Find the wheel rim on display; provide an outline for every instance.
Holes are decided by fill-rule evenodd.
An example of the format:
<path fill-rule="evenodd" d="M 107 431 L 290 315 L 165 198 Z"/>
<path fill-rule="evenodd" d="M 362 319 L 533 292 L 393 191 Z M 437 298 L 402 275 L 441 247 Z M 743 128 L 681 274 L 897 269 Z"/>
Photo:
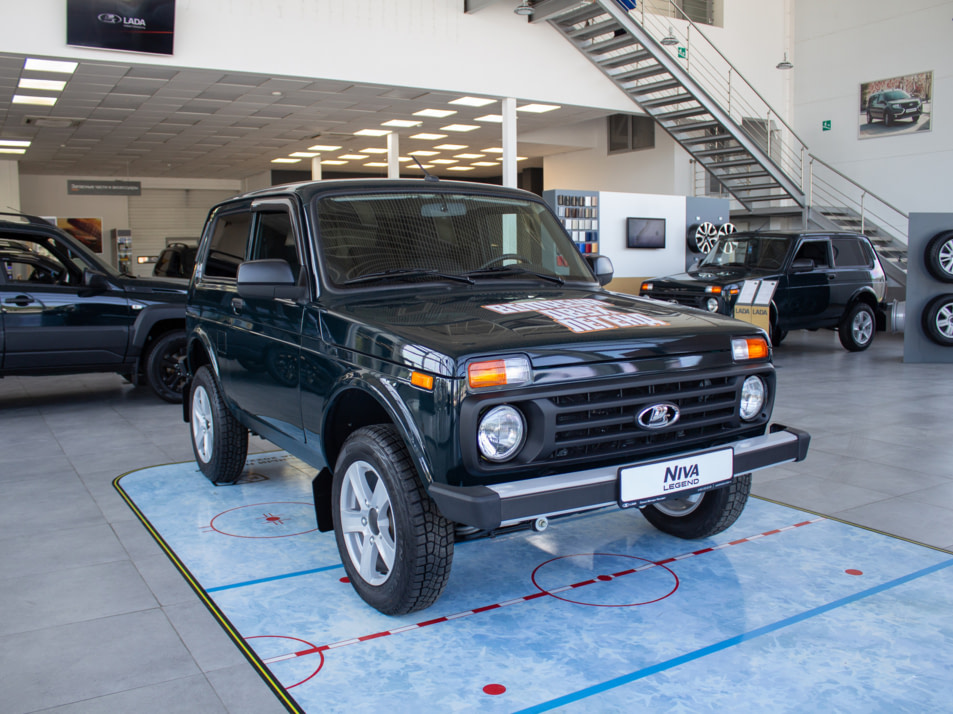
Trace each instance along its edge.
<path fill-rule="evenodd" d="M 938 333 L 949 340 L 953 340 L 953 302 L 949 302 L 941 306 L 938 310 L 934 322 Z"/>
<path fill-rule="evenodd" d="M 729 222 L 718 227 L 717 236 L 720 239 L 737 232 L 736 226 Z M 727 241 L 725 244 L 725 250 L 728 252 L 735 252 L 737 246 L 734 241 Z"/>
<path fill-rule="evenodd" d="M 711 222 L 704 222 L 697 227 L 694 236 L 694 242 L 699 252 L 704 253 L 709 253 L 717 240 L 718 236 L 718 230 Z"/>
<path fill-rule="evenodd" d="M 937 261 L 941 269 L 947 274 L 953 277 L 953 237 L 941 245 L 937 255 Z"/>
<path fill-rule="evenodd" d="M 393 569 L 396 555 L 396 542 L 393 509 L 388 491 L 372 465 L 364 461 L 356 461 L 349 466 L 344 476 L 340 497 L 341 530 L 349 557 L 353 566 L 363 580 L 370 585 L 381 585 L 388 579 Z"/>
<path fill-rule="evenodd" d="M 203 386 L 198 386 L 193 393 L 191 419 L 193 439 L 197 453 L 203 462 L 208 463 L 212 457 L 214 430 L 211 405 L 207 392 Z"/>
<path fill-rule="evenodd" d="M 673 517 L 683 517 L 688 515 L 695 511 L 700 505 L 703 499 L 704 494 L 700 493 L 696 493 L 680 498 L 668 499 L 653 504 L 657 510 L 666 515 Z"/>
<path fill-rule="evenodd" d="M 873 334 L 873 322 L 870 315 L 867 311 L 860 311 L 855 316 L 851 325 L 852 335 L 855 341 L 859 344 L 866 344 L 871 338 Z"/>

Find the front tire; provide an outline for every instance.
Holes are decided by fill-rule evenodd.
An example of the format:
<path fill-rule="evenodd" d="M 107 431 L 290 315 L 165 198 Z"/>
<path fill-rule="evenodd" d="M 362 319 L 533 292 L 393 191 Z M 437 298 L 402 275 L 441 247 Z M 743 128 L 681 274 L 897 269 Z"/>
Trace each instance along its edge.
<path fill-rule="evenodd" d="M 849 351 L 855 352 L 867 349 L 873 341 L 876 330 L 876 319 L 873 309 L 865 303 L 860 302 L 853 305 L 843 317 L 838 327 L 838 335 L 843 347 Z"/>
<path fill-rule="evenodd" d="M 186 378 L 184 363 L 186 352 L 186 334 L 184 330 L 173 330 L 164 334 L 152 343 L 145 361 L 146 381 L 156 394 L 165 401 L 172 403 L 182 403 Z"/>
<path fill-rule="evenodd" d="M 922 313 L 922 326 L 927 336 L 935 343 L 942 346 L 953 346 L 953 294 L 943 294 L 936 297 L 927 304 Z"/>
<path fill-rule="evenodd" d="M 423 487 L 404 443 L 393 426 L 372 426 L 358 429 L 345 442 L 336 464 L 332 487 L 332 512 L 338 550 L 352 586 L 363 600 L 382 613 L 389 615 L 405 614 L 427 608 L 439 598 L 448 581 L 452 563 L 454 542 L 454 525 L 441 515 Z"/>
<path fill-rule="evenodd" d="M 211 482 L 218 484 L 232 484 L 241 476 L 247 455 L 248 439 L 248 430 L 236 420 L 225 404 L 216 380 L 208 366 L 202 366 L 193 378 L 190 396 L 190 421 L 193 451 L 200 469 Z"/>
<path fill-rule="evenodd" d="M 953 283 L 953 231 L 941 231 L 929 241 L 924 252 L 925 264 L 930 274 L 939 281 L 947 283 Z"/>
<path fill-rule="evenodd" d="M 644 517 L 655 527 L 662 532 L 684 539 L 698 539 L 713 536 L 729 528 L 738 518 L 742 512 L 749 496 L 751 485 L 751 474 L 745 474 L 734 477 L 726 486 L 699 494 L 694 494 L 679 498 L 667 499 L 647 506 L 641 510 Z"/>

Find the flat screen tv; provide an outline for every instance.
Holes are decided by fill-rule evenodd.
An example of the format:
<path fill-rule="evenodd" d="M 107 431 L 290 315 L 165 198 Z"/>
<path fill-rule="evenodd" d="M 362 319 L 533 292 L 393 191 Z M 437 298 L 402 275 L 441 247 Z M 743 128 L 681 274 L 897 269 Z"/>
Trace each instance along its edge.
<path fill-rule="evenodd" d="M 127 51 L 173 55 L 175 8 L 175 0 L 67 0 L 67 44 L 71 45 Z"/>
<path fill-rule="evenodd" d="M 627 248 L 665 249 L 666 222 L 663 218 L 649 218 L 627 217 Z"/>

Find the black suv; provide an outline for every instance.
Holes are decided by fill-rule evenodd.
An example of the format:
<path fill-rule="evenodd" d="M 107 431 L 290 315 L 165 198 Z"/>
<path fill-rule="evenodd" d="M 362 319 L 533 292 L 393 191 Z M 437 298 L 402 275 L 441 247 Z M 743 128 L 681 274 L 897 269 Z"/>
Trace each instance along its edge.
<path fill-rule="evenodd" d="M 203 234 L 187 303 L 190 396 L 184 410 L 199 467 L 214 483 L 234 483 L 243 472 L 249 429 L 306 461 L 318 471 L 313 485 L 318 528 L 333 531 L 351 584 L 368 603 L 387 614 L 406 613 L 433 604 L 448 580 L 455 539 L 521 527 L 546 528 L 551 518 L 612 505 L 637 508 L 659 530 L 685 538 L 711 537 L 736 521 L 749 495 L 751 470 L 805 458 L 809 435 L 769 423 L 776 391 L 770 348 L 763 333 L 748 323 L 604 291 L 613 271 L 607 257 L 581 254 L 542 199 L 528 192 L 472 183 L 420 180 L 350 180 L 280 186 L 228 200 L 212 209 Z"/>
<path fill-rule="evenodd" d="M 891 126 L 897 119 L 909 119 L 914 123 L 918 122 L 922 113 L 922 103 L 920 99 L 912 96 L 902 89 L 891 89 L 874 93 L 868 98 L 866 116 L 868 124 L 872 124 L 875 119 L 883 121 L 886 126 Z"/>
<path fill-rule="evenodd" d="M 185 283 L 122 276 L 79 241 L 41 218 L 0 212 L 0 376 L 100 372 L 118 372 L 134 383 L 147 382 L 164 401 L 181 402 L 185 378 L 183 364 L 185 345 Z"/>
<path fill-rule="evenodd" d="M 154 277 L 178 278 L 190 279 L 194 267 L 197 247 L 185 243 L 175 242 L 168 245 L 159 255 L 153 270 Z"/>
<path fill-rule="evenodd" d="M 777 285 L 770 308 L 770 331 L 773 344 L 778 346 L 791 329 L 837 328 L 841 344 L 850 351 L 864 350 L 871 344 L 885 309 L 886 277 L 875 251 L 866 236 L 852 233 L 779 233 L 734 233 L 720 240 L 700 263 L 685 273 L 648 280 L 641 284 L 640 295 L 699 308 L 710 312 L 730 315 L 746 280 L 777 280 Z"/>

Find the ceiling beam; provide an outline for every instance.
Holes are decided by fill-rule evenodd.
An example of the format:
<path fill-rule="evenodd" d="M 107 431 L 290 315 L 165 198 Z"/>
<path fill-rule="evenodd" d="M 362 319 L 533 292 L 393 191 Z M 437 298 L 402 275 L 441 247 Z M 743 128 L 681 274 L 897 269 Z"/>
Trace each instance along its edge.
<path fill-rule="evenodd" d="M 464 0 L 464 13 L 470 14 L 474 13 L 500 1 L 501 0 Z"/>

